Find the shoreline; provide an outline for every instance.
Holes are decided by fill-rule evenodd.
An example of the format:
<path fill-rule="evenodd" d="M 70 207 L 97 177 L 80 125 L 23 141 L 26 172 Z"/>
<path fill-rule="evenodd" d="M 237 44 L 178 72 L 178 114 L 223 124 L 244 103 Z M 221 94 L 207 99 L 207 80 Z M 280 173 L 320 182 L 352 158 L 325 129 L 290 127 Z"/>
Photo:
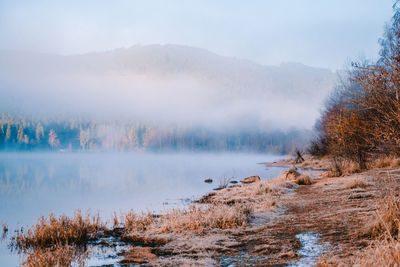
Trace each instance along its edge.
<path fill-rule="evenodd" d="M 119 253 L 120 265 L 138 264 L 142 266 L 201 265 L 207 266 L 214 265 L 224 266 L 247 263 L 256 266 L 295 266 L 305 260 L 309 260 L 311 265 L 322 261 L 325 257 L 345 259 L 351 258 L 369 245 L 375 239 L 362 233 L 365 229 L 360 230 L 360 225 L 365 226 L 374 218 L 378 200 L 384 196 L 379 178 L 383 172 L 400 173 L 399 169 L 376 169 L 340 177 L 325 177 L 323 170 L 330 164 L 326 158 L 320 161 L 306 156 L 306 161 L 300 164 L 295 164 L 289 159 L 263 164 L 267 166 L 299 167 L 304 173 L 310 171 L 310 177 L 290 170 L 273 179 L 252 182 L 247 184 L 241 183 L 208 193 L 189 207 L 182 210 L 173 210 L 160 215 L 148 214 L 126 214 L 124 218 L 114 218 L 114 227 L 100 231 L 99 240 L 109 238 L 119 240 L 129 247 L 129 251 Z M 299 180 L 308 177 L 309 183 Z M 312 251 L 316 253 L 307 255 Z"/>

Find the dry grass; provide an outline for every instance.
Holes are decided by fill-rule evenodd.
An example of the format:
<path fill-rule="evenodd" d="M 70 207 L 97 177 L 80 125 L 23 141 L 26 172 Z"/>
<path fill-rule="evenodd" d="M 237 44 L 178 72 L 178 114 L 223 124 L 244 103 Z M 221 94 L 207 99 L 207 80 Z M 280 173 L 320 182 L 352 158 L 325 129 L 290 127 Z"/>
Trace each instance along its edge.
<path fill-rule="evenodd" d="M 201 234 L 208 230 L 216 228 L 219 229 L 224 229 L 245 226 L 250 217 L 251 211 L 251 206 L 243 204 L 237 204 L 229 206 L 222 204 L 213 204 L 211 205 L 192 205 L 187 208 L 175 209 L 169 211 L 156 217 L 151 214 L 137 214 L 133 211 L 123 216 L 124 222 L 124 228 L 128 236 L 134 236 L 134 237 L 146 235 L 150 236 L 154 236 L 154 234 L 175 233 L 182 234 L 189 231 Z"/>
<path fill-rule="evenodd" d="M 85 245 L 90 240 L 96 239 L 101 231 L 105 229 L 105 227 L 100 221 L 99 215 L 92 216 L 90 215 L 83 216 L 80 211 L 76 211 L 72 218 L 67 217 L 65 214 L 57 218 L 52 213 L 47 219 L 42 216 L 39 219 L 36 224 L 25 232 L 22 229 L 15 232 L 17 233 L 13 236 L 11 244 L 13 248 L 19 251 L 25 251 L 31 249 L 36 249 L 53 248 L 54 246 L 73 245 Z"/>
<path fill-rule="evenodd" d="M 388 177 L 379 177 L 379 183 L 378 187 L 384 197 L 379 201 L 377 210 L 375 214 L 375 219 L 371 224 L 366 226 L 366 234 L 367 234 L 375 238 L 367 248 L 358 252 L 353 256 L 342 258 L 328 256 L 320 260 L 317 266 L 321 267 L 336 266 L 340 267 L 349 266 L 369 266 L 373 267 L 378 266 L 400 266 L 400 198 L 397 193 L 398 189 L 396 180 L 389 174 Z M 356 179 L 347 185 L 348 188 L 354 188 L 366 185 L 361 179 Z M 380 166 L 387 166 L 385 164 Z"/>
<path fill-rule="evenodd" d="M 400 233 L 398 232 L 400 225 L 400 198 L 393 195 L 389 195 L 380 201 L 379 207 L 376 213 L 376 219 L 369 229 L 368 233 L 374 236 L 378 236 L 384 234 L 388 234 L 392 236 L 396 236 Z"/>
<path fill-rule="evenodd" d="M 156 224 L 158 225 L 163 233 L 180 233 L 188 231 L 192 231 L 198 233 L 203 233 L 205 230 L 214 228 L 223 229 L 245 226 L 250 217 L 252 210 L 250 205 L 242 204 L 236 204 L 229 206 L 221 204 L 215 204 L 213 205 L 207 205 L 202 207 L 197 205 L 192 205 L 186 209 L 175 209 L 170 211 L 165 214 L 161 215 Z"/>
<path fill-rule="evenodd" d="M 353 179 L 350 181 L 345 185 L 345 189 L 351 189 L 360 188 L 364 189 L 368 187 L 370 185 L 366 183 L 361 179 L 359 178 L 355 178 L 357 179 Z"/>
<path fill-rule="evenodd" d="M 297 186 L 293 181 L 289 181 L 285 179 L 275 178 L 276 179 L 266 180 L 249 184 L 241 184 L 234 187 L 224 189 L 216 192 L 207 199 L 203 201 L 209 203 L 232 205 L 238 203 L 251 205 L 254 212 L 265 211 L 274 207 L 281 195 L 286 193 Z"/>
<path fill-rule="evenodd" d="M 121 220 L 123 223 L 124 227 L 127 231 L 142 232 L 146 231 L 150 226 L 150 225 L 154 223 L 154 215 L 150 213 L 140 213 L 142 214 L 135 213 L 132 209 L 130 212 L 121 215 Z"/>
<path fill-rule="evenodd" d="M 85 261 L 89 255 L 89 250 L 85 250 L 83 251 L 73 246 L 65 245 L 49 249 L 51 248 L 37 249 L 33 251 L 27 251 L 27 256 L 25 260 L 22 265 L 26 267 L 52 267 L 56 266 L 61 267 L 67 267 L 72 266 L 72 262 L 79 266 L 84 266 Z"/>
<path fill-rule="evenodd" d="M 311 178 L 309 177 L 311 176 L 306 175 L 302 175 L 296 179 L 295 182 L 299 185 L 309 185 L 313 184 L 313 182 Z"/>
<path fill-rule="evenodd" d="M 371 165 L 371 168 L 392 168 L 399 167 L 400 165 L 400 158 L 393 156 L 389 156 L 385 157 L 380 157 L 374 160 Z"/>
<path fill-rule="evenodd" d="M 356 173 L 360 173 L 361 171 L 358 164 L 352 161 L 341 159 L 330 159 L 330 163 L 329 167 L 326 172 L 324 172 L 322 176 L 325 177 L 337 177 L 354 174 Z"/>
<path fill-rule="evenodd" d="M 376 242 L 354 258 L 352 262 L 352 266 L 369 266 L 373 267 L 378 266 L 400 266 L 400 242 L 392 238 L 388 240 L 376 241 Z"/>
<path fill-rule="evenodd" d="M 328 177 L 337 177 L 361 172 L 357 163 L 347 160 L 332 160 L 327 172 L 325 172 L 323 176 Z M 400 167 L 400 158 L 392 156 L 382 156 L 374 159 L 367 163 L 367 169 L 384 168 L 393 168 Z"/>
<path fill-rule="evenodd" d="M 387 237 L 381 240 L 376 240 L 369 246 L 365 249 L 352 256 L 347 258 L 340 258 L 336 257 L 328 258 L 322 258 L 316 267 L 345 267 L 349 266 L 366 267 L 388 266 L 393 267 L 400 266 L 400 246 L 399 237 L 395 238 L 385 235 Z"/>

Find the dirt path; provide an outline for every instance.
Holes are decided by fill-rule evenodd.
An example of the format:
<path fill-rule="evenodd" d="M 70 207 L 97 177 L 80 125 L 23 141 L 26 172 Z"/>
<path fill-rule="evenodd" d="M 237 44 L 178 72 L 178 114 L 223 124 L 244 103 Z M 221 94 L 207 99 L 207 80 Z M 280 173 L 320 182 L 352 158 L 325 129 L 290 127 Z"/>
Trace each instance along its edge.
<path fill-rule="evenodd" d="M 337 178 L 322 178 L 316 179 L 316 183 L 310 186 L 303 186 L 297 189 L 295 193 L 284 196 L 281 200 L 280 205 L 284 211 L 278 211 L 275 217 L 264 220 L 264 224 L 261 219 L 269 217 L 265 215 L 256 215 L 257 224 L 249 226 L 246 230 L 236 234 L 237 241 L 241 244 L 240 250 L 246 251 L 251 255 L 267 255 L 269 256 L 254 262 L 254 265 L 265 266 L 284 266 L 301 258 L 296 252 L 302 247 L 295 235 L 310 232 L 320 234 L 320 243 L 329 244 L 325 246 L 334 256 L 345 257 L 351 255 L 356 251 L 367 246 L 370 240 L 364 233 L 366 226 L 373 218 L 376 209 L 377 199 L 381 197 L 382 192 L 378 190 L 379 185 L 376 180 L 381 176 L 386 175 L 386 171 L 375 170 L 360 174 Z M 348 188 L 355 180 L 359 180 L 366 184 L 367 188 Z M 391 170 L 392 174 L 396 174 L 396 170 Z"/>
<path fill-rule="evenodd" d="M 400 185 L 400 169 L 379 169 L 343 177 L 328 178 L 314 177 L 314 184 L 306 186 L 299 186 L 290 193 L 283 194 L 277 201 L 277 207 L 271 212 L 266 211 L 253 214 L 247 226 L 238 228 L 212 231 L 203 236 L 188 233 L 166 244 L 152 249 L 152 253 L 163 257 L 156 262 L 151 262 L 147 265 L 165 265 L 169 266 L 186 265 L 197 266 L 201 264 L 223 266 L 288 266 L 307 266 L 316 264 L 321 253 L 314 251 L 322 248 L 332 256 L 345 258 L 368 246 L 371 240 L 366 233 L 367 225 L 373 221 L 378 202 L 382 198 L 385 178 L 390 176 L 392 181 Z M 309 243 L 310 248 L 303 248 L 303 252 L 308 249 L 314 254 L 305 265 L 296 265 L 297 261 L 303 262 L 301 241 Z M 310 240 L 306 240 L 309 233 L 313 234 Z"/>

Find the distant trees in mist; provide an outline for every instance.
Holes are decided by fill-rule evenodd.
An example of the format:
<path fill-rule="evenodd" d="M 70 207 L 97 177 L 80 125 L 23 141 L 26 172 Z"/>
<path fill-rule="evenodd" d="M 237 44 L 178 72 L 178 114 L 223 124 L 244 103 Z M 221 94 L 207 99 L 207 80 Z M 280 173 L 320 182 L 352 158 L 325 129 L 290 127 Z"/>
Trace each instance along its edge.
<path fill-rule="evenodd" d="M 378 60 L 374 62 L 354 62 L 346 75 L 328 102 L 317 127 L 319 131 L 319 136 L 311 145 L 310 152 L 316 155 L 330 155 L 337 159 L 344 158 L 358 163 L 360 169 L 364 169 L 369 159 L 383 154 L 385 155 L 394 154 L 400 157 L 400 103 L 399 99 L 400 79 L 400 14 L 399 1 L 395 1 L 394 10 L 394 15 L 391 20 L 391 24 L 387 25 L 383 38 L 379 40 L 381 47 Z"/>
<path fill-rule="evenodd" d="M 297 146 L 305 146 L 309 141 L 310 131 L 293 129 L 285 131 L 261 131 L 257 129 L 239 129 L 235 131 L 228 131 L 212 130 L 200 127 L 164 126 L 158 126 L 135 122 L 108 122 L 71 119 L 37 120 L 29 119 L 19 116 L 12 116 L 8 114 L 0 114 L 0 150 L 17 150 L 21 151 L 40 150 L 76 150 L 117 151 L 163 151 L 168 150 L 181 151 L 185 150 L 196 151 L 245 151 L 252 152 L 289 153 Z"/>

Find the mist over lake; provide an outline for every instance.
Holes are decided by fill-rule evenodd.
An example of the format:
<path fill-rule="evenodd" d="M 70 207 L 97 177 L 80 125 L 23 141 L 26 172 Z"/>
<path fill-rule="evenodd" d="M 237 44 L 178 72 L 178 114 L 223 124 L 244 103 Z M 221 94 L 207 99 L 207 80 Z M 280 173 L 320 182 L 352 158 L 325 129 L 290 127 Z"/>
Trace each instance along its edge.
<path fill-rule="evenodd" d="M 263 179 L 267 179 L 277 176 L 284 169 L 277 167 L 267 167 L 259 163 L 276 160 L 281 156 L 262 154 L 228 153 L 140 153 L 0 153 L 0 203 L 0 222 L 6 222 L 12 230 L 21 226 L 26 227 L 35 222 L 40 214 L 46 216 L 52 211 L 57 215 L 64 213 L 71 216 L 77 208 L 83 211 L 100 212 L 101 217 L 110 220 L 114 213 L 127 212 L 132 209 L 139 212 L 153 211 L 157 212 L 186 205 L 219 186 L 219 181 L 228 178 L 238 181 L 252 175 L 258 175 Z M 0 254 L 0 262 L 15 260 L 16 255 L 10 255 L 3 242 Z M 212 178 L 214 183 L 208 184 L 203 181 L 207 178 Z"/>
<path fill-rule="evenodd" d="M 211 266 L 308 266 L 323 265 L 398 266 L 400 217 L 397 172 L 390 169 L 400 168 L 400 0 L 361 1 L 357 0 L 318 1 L 156 0 L 73 1 L 25 0 L 0 0 L 0 267 Z M 369 173 L 375 168 L 386 168 L 385 172 Z M 373 227 L 360 236 L 358 230 Z M 379 181 L 387 173 L 388 179 Z"/>

